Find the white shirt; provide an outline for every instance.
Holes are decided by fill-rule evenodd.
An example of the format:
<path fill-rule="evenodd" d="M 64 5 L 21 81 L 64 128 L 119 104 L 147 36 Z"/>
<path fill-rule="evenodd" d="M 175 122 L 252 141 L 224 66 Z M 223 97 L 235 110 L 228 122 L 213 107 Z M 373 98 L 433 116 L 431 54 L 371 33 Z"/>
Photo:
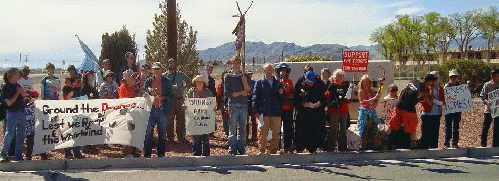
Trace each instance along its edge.
<path fill-rule="evenodd" d="M 28 79 L 23 79 L 25 78 L 21 77 L 18 82 L 18 84 L 19 84 L 23 87 L 25 91 L 31 89 L 33 89 L 33 84 L 32 80 L 28 77 Z"/>

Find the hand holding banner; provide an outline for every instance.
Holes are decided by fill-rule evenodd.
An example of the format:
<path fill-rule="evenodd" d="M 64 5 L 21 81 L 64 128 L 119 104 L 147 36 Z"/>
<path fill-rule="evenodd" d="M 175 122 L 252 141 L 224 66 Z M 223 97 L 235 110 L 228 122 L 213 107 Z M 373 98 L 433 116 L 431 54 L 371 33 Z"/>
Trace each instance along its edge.
<path fill-rule="evenodd" d="M 473 110 L 473 103 L 470 91 L 467 84 L 462 84 L 462 85 L 450 87 L 446 87 L 444 91 L 445 99 L 445 105 L 442 112 L 444 115 L 452 113 L 461 112 L 467 110 Z"/>

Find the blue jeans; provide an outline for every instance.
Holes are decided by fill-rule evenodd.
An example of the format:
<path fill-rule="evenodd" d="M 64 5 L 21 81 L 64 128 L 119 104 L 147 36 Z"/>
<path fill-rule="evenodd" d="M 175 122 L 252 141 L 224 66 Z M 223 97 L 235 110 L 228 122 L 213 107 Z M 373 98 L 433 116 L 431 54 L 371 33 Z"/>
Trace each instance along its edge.
<path fill-rule="evenodd" d="M 358 128 L 358 132 L 360 136 L 362 136 L 366 128 L 367 118 L 372 118 L 376 125 L 379 124 L 379 120 L 376 111 L 374 110 L 367 109 L 363 107 L 359 107 L 358 112 L 358 122 L 357 124 Z M 375 129 L 377 133 L 377 125 Z"/>
<path fill-rule="evenodd" d="M 245 154 L 246 136 L 246 127 L 248 116 L 248 105 L 236 104 L 234 105 L 229 105 L 229 147 L 230 153 L 234 155 L 241 154 Z"/>
<path fill-rule="evenodd" d="M 18 160 L 23 160 L 23 155 L 22 157 L 25 136 L 26 118 L 26 114 L 23 109 L 23 111 L 17 112 L 11 112 L 7 111 L 5 122 L 6 126 L 4 139 L 3 141 L 3 145 L 4 145 L 1 152 L 1 156 L 5 158 L 6 157 L 7 157 L 8 152 L 12 144 L 11 143 L 15 141 L 15 158 Z"/>
<path fill-rule="evenodd" d="M 192 148 L 193 150 L 193 155 L 196 156 L 208 156 L 210 155 L 209 134 L 204 134 L 202 135 L 193 135 L 193 139 L 194 139 Z"/>
<path fill-rule="evenodd" d="M 154 108 L 154 106 L 151 110 L 149 119 L 146 132 L 144 144 L 144 156 L 147 157 L 151 157 L 152 149 L 152 142 L 154 130 L 154 126 L 157 125 L 158 129 L 159 136 L 158 140 L 157 151 L 158 156 L 164 156 L 166 149 L 166 129 L 168 117 L 166 112 L 165 112 L 164 108 Z"/>

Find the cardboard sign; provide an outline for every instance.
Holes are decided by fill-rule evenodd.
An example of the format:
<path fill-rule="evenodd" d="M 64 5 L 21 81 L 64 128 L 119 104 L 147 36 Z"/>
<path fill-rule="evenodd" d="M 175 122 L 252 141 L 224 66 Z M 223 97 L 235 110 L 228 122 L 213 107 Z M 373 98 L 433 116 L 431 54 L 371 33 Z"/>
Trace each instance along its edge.
<path fill-rule="evenodd" d="M 207 98 L 186 98 L 184 105 L 187 105 L 187 109 L 185 113 L 186 117 L 186 128 L 187 134 L 192 135 L 199 135 L 213 133 L 215 130 L 215 114 L 214 110 L 216 105 L 216 97 L 209 97 Z"/>
<path fill-rule="evenodd" d="M 390 119 L 390 116 L 396 105 L 398 100 L 396 99 L 384 99 L 382 100 L 381 100 L 376 108 L 376 110 L 378 117 L 386 122 Z"/>
<path fill-rule="evenodd" d="M 369 56 L 369 51 L 353 51 L 349 50 L 343 52 L 343 57 L 342 70 L 346 72 L 367 72 Z"/>
<path fill-rule="evenodd" d="M 117 99 L 72 100 L 41 100 L 35 102 L 35 115 L 36 119 L 35 130 L 35 140 L 33 154 L 38 154 L 52 150 L 80 146 L 104 144 L 117 144 L 128 145 L 143 149 L 145 134 L 152 105 L 152 100 L 141 97 L 137 98 Z"/>
<path fill-rule="evenodd" d="M 499 89 L 496 90 L 488 93 L 488 101 L 492 104 L 490 105 L 492 118 L 495 118 L 499 116 Z"/>
<path fill-rule="evenodd" d="M 445 88 L 444 92 L 446 105 L 443 108 L 443 113 L 444 115 L 452 113 L 461 112 L 467 110 L 473 110 L 473 103 L 470 91 L 467 84 L 462 84 L 462 85 L 450 87 Z"/>

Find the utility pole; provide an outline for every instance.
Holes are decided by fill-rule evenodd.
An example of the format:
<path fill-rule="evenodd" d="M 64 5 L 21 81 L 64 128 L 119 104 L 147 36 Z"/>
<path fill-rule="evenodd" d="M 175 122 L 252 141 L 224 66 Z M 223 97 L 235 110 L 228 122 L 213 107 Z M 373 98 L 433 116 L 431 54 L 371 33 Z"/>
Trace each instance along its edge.
<path fill-rule="evenodd" d="M 176 9 L 177 11 L 176 4 L 176 0 L 167 0 L 167 51 L 167 55 L 168 59 L 173 58 L 177 61 L 177 33 L 177 24 L 176 20 L 177 14 Z"/>
<path fill-rule="evenodd" d="M 25 62 L 27 66 L 28 59 L 28 55 L 24 55 L 26 56 Z"/>

